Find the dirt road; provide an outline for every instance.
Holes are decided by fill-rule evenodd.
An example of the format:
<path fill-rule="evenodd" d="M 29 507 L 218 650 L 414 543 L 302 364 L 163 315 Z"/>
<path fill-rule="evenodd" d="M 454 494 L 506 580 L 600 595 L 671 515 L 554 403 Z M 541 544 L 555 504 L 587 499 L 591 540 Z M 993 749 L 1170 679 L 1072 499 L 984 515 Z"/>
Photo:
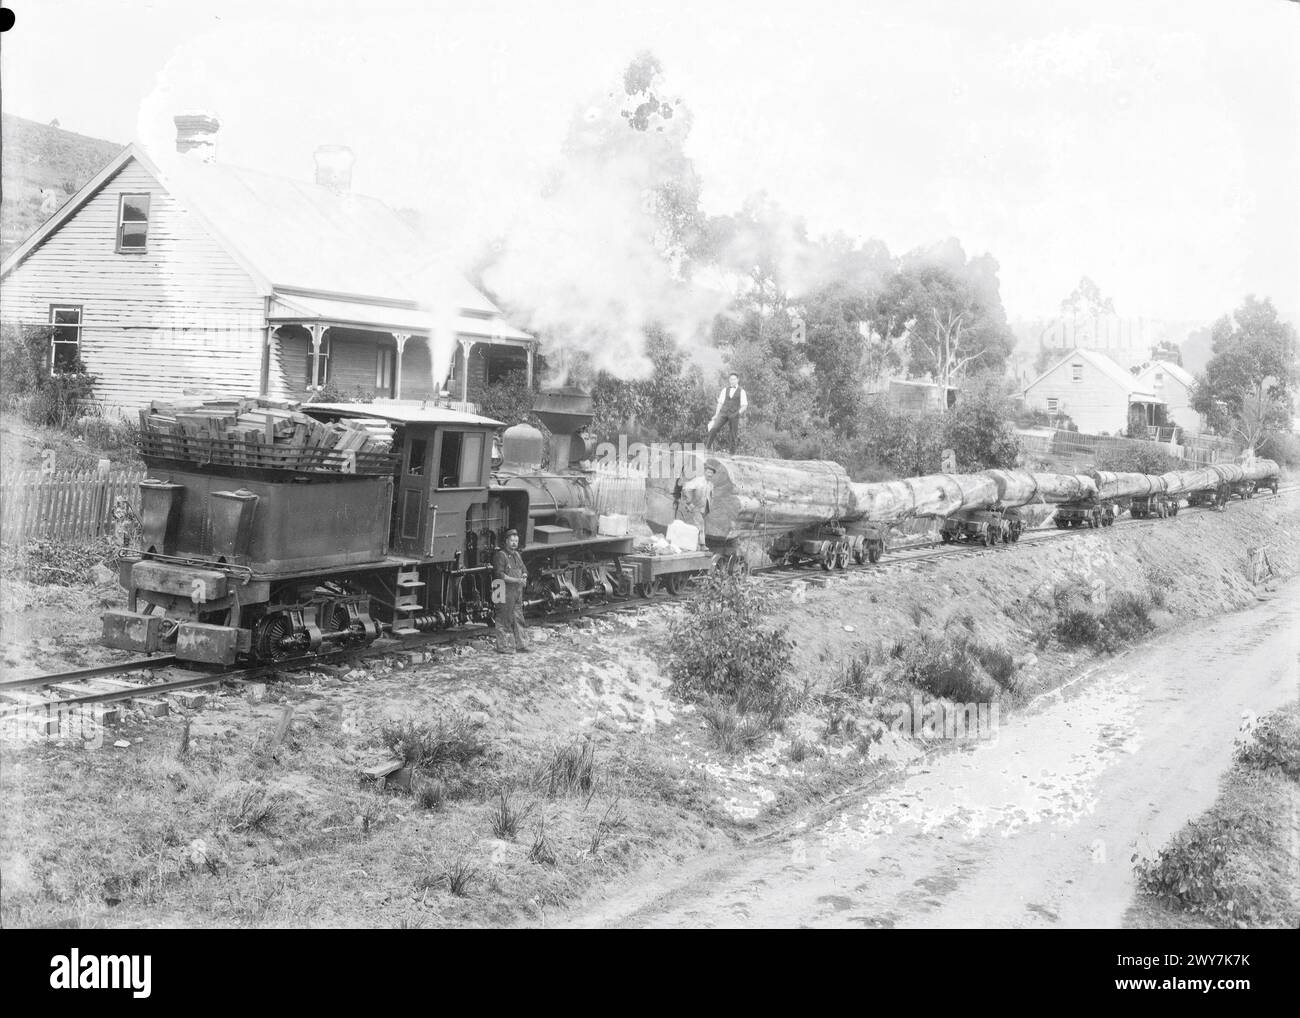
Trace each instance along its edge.
<path fill-rule="evenodd" d="M 845 800 L 835 815 L 730 857 L 699 864 L 688 880 L 604 902 L 575 919 L 575 924 L 668 927 L 1118 927 L 1134 896 L 1131 854 L 1155 849 L 1190 818 L 1211 806 L 1220 776 L 1230 762 L 1244 710 L 1259 715 L 1297 697 L 1300 581 L 1291 581 L 1266 602 L 1236 614 L 1183 627 L 1116 659 L 1098 661 L 1096 669 L 1034 703 L 987 741 L 960 743 L 923 761 L 887 788 Z"/>

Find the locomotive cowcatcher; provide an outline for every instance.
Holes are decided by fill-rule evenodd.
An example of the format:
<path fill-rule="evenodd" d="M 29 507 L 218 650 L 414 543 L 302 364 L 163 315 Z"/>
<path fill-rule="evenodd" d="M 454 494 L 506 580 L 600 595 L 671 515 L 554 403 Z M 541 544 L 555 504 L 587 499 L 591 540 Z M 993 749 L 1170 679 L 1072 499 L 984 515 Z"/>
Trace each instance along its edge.
<path fill-rule="evenodd" d="M 538 395 L 534 412 L 551 433 L 549 469 L 543 469 L 543 433 L 525 424 L 507 429 L 501 439 L 502 463 L 492 457 L 500 421 L 445 408 L 398 402 L 302 405 L 301 411 L 324 423 L 348 417 L 387 420 L 394 431 L 391 452 L 362 454 L 223 443 L 214 438 L 144 433 L 141 450 L 150 476 L 141 484 L 141 541 L 137 555 L 120 563 L 121 581 L 128 593 L 128 609 L 103 615 L 104 644 L 144 653 L 167 651 L 184 660 L 230 665 L 241 659 L 266 662 L 307 655 L 323 648 L 367 644 L 386 632 L 397 636 L 492 622 L 491 558 L 509 528 L 518 530 L 530 577 L 524 601 L 527 608 L 580 608 L 585 600 L 630 594 L 640 579 L 628 536 L 600 536 L 589 477 L 577 464 L 590 455 L 579 429 L 591 420 L 590 398 L 574 389 Z"/>

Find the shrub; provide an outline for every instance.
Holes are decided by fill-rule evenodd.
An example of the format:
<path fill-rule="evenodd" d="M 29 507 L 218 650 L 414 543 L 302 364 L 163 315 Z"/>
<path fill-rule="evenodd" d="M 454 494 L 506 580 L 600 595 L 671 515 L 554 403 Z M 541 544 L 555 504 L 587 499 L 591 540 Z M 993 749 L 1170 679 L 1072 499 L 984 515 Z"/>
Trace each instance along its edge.
<path fill-rule="evenodd" d="M 1150 616 L 1152 602 L 1146 595 L 1128 592 L 1122 592 L 1111 600 L 1104 614 L 1104 621 L 1115 639 L 1125 642 L 1140 638 L 1155 628 Z"/>
<path fill-rule="evenodd" d="M 1211 917 L 1233 919 L 1233 889 L 1225 878 L 1227 864 L 1236 842 L 1235 832 L 1212 820 L 1192 820 L 1185 829 L 1179 832 L 1154 860 L 1136 860 L 1135 870 L 1140 889 Z"/>
<path fill-rule="evenodd" d="M 756 584 L 741 576 L 717 574 L 708 576 L 698 585 L 690 612 L 672 625 L 670 632 L 671 649 L 668 670 L 676 693 L 691 702 L 719 701 L 733 705 L 739 713 L 758 713 L 774 725 L 797 707 L 799 697 L 786 678 L 792 655 L 792 645 L 783 626 L 769 629 L 762 624 L 769 601 Z"/>
<path fill-rule="evenodd" d="M 1238 762 L 1249 767 L 1262 770 L 1276 767 L 1291 780 L 1300 780 L 1300 723 L 1295 716 L 1278 712 L 1268 715 L 1258 721 L 1254 729 L 1252 738 L 1238 749 L 1236 756 Z"/>
<path fill-rule="evenodd" d="M 488 385 L 481 391 L 477 401 L 480 413 L 484 416 L 511 425 L 525 422 L 535 423 L 530 417 L 535 396 L 534 390 L 528 386 L 525 372 L 516 370 L 508 373 L 501 379 Z"/>
<path fill-rule="evenodd" d="M 918 633 L 916 638 L 908 647 L 903 658 L 904 676 L 908 682 L 936 696 L 961 702 L 976 702 L 989 700 L 997 694 L 997 686 L 984 670 L 978 654 L 972 649 L 978 645 L 964 634 L 952 637 Z"/>
<path fill-rule="evenodd" d="M 1157 474 L 1188 469 L 1188 462 L 1154 448 L 1138 446 L 1104 448 L 1096 457 L 1096 469 L 1104 471 Z"/>
<path fill-rule="evenodd" d="M 35 327 L 6 324 L 0 326 L 0 394 L 6 406 L 32 423 L 65 428 L 82 413 L 85 404 L 92 400 L 96 376 L 89 374 L 79 360 L 65 370 L 53 374 L 50 369 L 53 329 L 47 326 Z"/>
<path fill-rule="evenodd" d="M 1087 608 L 1071 606 L 1061 612 L 1056 625 L 1055 633 L 1060 642 L 1067 647 L 1096 647 L 1101 639 L 1101 620 L 1096 614 Z"/>
<path fill-rule="evenodd" d="M 468 794 L 475 782 L 475 766 L 481 764 L 489 749 L 489 743 L 482 737 L 480 724 L 458 713 L 426 721 L 409 718 L 387 722 L 381 727 L 380 739 L 390 752 L 420 774 L 416 776 L 417 801 L 431 804 L 428 808 L 437 808 L 446 797 Z M 437 787 L 432 789 L 419 779 L 426 776 L 436 779 Z"/>
<path fill-rule="evenodd" d="M 1150 617 L 1151 601 L 1147 595 L 1125 592 L 1115 596 L 1103 611 L 1099 612 L 1066 600 L 1063 605 L 1058 600 L 1058 617 L 1055 628 L 1055 634 L 1062 644 L 1068 647 L 1088 647 L 1111 654 L 1125 644 L 1146 635 L 1155 627 Z"/>
<path fill-rule="evenodd" d="M 376 391 L 365 388 L 359 384 L 355 385 L 352 390 L 344 390 L 339 388 L 333 380 L 329 380 L 316 392 L 308 398 L 307 403 L 372 403 L 376 397 Z"/>

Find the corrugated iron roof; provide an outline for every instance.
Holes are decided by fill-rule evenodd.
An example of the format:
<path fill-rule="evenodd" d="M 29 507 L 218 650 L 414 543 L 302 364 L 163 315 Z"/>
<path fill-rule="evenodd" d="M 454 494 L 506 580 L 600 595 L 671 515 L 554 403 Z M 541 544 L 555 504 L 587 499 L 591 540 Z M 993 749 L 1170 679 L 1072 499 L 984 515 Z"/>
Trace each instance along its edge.
<path fill-rule="evenodd" d="M 395 332 L 429 334 L 437 329 L 438 321 L 430 311 L 361 300 L 347 300 L 305 295 L 276 293 L 267 320 L 274 322 L 313 322 L 364 327 L 378 327 Z M 530 341 L 531 336 L 511 326 L 499 316 L 485 318 L 473 317 L 461 314 L 448 320 L 447 325 L 457 334 L 491 339 Z"/>
<path fill-rule="evenodd" d="M 400 423 L 461 424 L 495 427 L 504 427 L 503 422 L 453 409 L 428 405 L 422 402 L 377 400 L 370 403 L 310 403 L 302 405 L 301 411 L 309 414 L 321 411 L 340 416 L 368 418 L 381 418 Z"/>
<path fill-rule="evenodd" d="M 473 312 L 500 314 L 500 309 L 457 273 L 436 268 L 435 252 L 426 247 L 414 230 L 381 200 L 350 192 L 339 194 L 321 185 L 222 164 L 169 158 L 159 164 L 166 182 L 185 205 L 190 203 L 275 286 L 414 302 L 424 305 L 438 303 Z"/>

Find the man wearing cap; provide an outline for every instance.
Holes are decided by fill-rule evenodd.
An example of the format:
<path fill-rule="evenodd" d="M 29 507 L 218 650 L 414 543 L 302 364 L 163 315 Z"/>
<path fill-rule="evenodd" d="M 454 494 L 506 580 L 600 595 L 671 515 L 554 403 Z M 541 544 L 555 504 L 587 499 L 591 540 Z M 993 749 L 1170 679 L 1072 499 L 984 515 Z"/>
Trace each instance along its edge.
<path fill-rule="evenodd" d="M 494 552 L 492 560 L 494 577 L 493 588 L 493 600 L 495 604 L 496 652 L 506 654 L 513 652 L 508 644 L 512 634 L 518 652 L 528 652 L 530 648 L 524 633 L 525 626 L 522 608 L 523 594 L 528 575 L 523 559 L 518 551 L 519 539 L 517 531 L 511 528 L 505 535 L 506 547 Z"/>
<path fill-rule="evenodd" d="M 734 456 L 737 442 L 739 418 L 745 414 L 748 408 L 747 392 L 739 385 L 739 376 L 735 373 L 730 373 L 728 380 L 728 385 L 720 391 L 714 416 L 709 428 L 705 444 L 708 450 L 712 450 L 714 441 L 724 426 L 728 426 L 728 440 L 729 450 Z"/>

